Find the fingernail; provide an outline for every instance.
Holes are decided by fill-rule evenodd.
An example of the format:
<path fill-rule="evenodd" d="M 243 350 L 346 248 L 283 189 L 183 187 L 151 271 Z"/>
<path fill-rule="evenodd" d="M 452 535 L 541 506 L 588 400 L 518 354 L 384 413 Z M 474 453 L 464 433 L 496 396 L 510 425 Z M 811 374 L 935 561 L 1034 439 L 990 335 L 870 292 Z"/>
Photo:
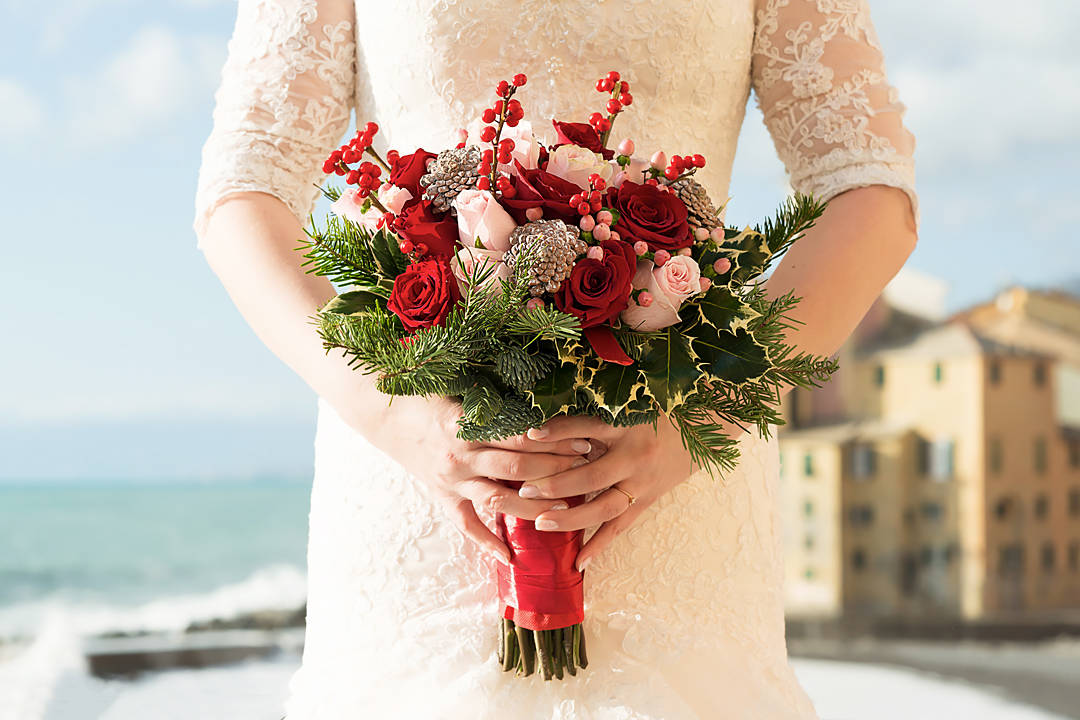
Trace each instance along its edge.
<path fill-rule="evenodd" d="M 570 445 L 572 450 L 577 453 L 585 454 L 591 451 L 592 447 L 591 443 L 589 441 L 581 439 L 573 439 Z"/>
<path fill-rule="evenodd" d="M 535 522 L 535 527 L 540 530 L 553 530 L 557 527 L 555 521 L 546 518 L 544 519 L 537 519 Z"/>
<path fill-rule="evenodd" d="M 539 489 L 534 485 L 524 484 L 519 490 L 519 496 L 523 498 L 532 499 L 539 498 L 541 495 Z"/>
<path fill-rule="evenodd" d="M 564 502 L 560 501 L 553 504 L 549 509 L 552 510 L 564 510 L 568 509 L 568 504 Z"/>
<path fill-rule="evenodd" d="M 588 463 L 589 461 L 584 458 L 578 458 L 571 463 L 571 468 L 576 468 Z"/>
<path fill-rule="evenodd" d="M 542 428 L 530 428 L 527 433 L 530 438 L 536 440 L 543 439 L 549 435 L 549 430 Z"/>
<path fill-rule="evenodd" d="M 587 557 L 577 563 L 577 568 L 579 572 L 584 571 L 591 561 L 591 557 Z"/>

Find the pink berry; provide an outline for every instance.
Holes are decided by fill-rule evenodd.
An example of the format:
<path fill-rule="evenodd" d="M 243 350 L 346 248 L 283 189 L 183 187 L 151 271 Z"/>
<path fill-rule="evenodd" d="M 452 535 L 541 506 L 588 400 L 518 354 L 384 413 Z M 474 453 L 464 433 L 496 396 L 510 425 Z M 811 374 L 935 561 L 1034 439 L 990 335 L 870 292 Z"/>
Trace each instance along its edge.
<path fill-rule="evenodd" d="M 691 256 L 691 250 L 688 246 L 684 248 L 680 248 L 677 252 L 677 255 L 682 256 Z"/>
<path fill-rule="evenodd" d="M 663 170 L 667 165 L 667 157 L 665 153 L 661 151 L 657 151 L 650 159 L 650 166 L 658 170 Z"/>
<path fill-rule="evenodd" d="M 654 264 L 659 267 L 661 267 L 669 261 L 671 257 L 671 253 L 662 249 L 656 251 L 654 254 Z"/>
<path fill-rule="evenodd" d="M 585 215 L 580 218 L 579 225 L 580 229 L 587 232 L 590 232 L 595 228 L 596 222 L 592 215 Z"/>
<path fill-rule="evenodd" d="M 727 258 L 718 258 L 713 264 L 713 268 L 717 274 L 723 274 L 729 271 L 731 267 L 731 261 Z"/>
<path fill-rule="evenodd" d="M 594 239 L 600 242 L 604 242 L 610 238 L 611 232 L 609 225 L 598 222 L 592 230 L 592 232 Z"/>
<path fill-rule="evenodd" d="M 696 227 L 693 232 L 695 241 L 699 242 L 703 242 L 708 239 L 710 234 L 708 229 L 701 227 Z"/>
<path fill-rule="evenodd" d="M 633 250 L 637 256 L 641 256 L 645 254 L 648 250 L 648 246 L 646 242 L 638 240 L 633 245 Z"/>
<path fill-rule="evenodd" d="M 635 149 L 634 143 L 629 137 L 621 141 L 617 148 L 619 154 L 628 156 L 632 155 Z"/>
<path fill-rule="evenodd" d="M 699 280 L 702 292 L 706 292 L 711 288 L 712 282 L 708 277 L 701 277 Z"/>
<path fill-rule="evenodd" d="M 613 241 L 617 241 L 621 240 L 621 236 L 620 235 L 617 231 L 612 230 L 610 233 L 610 239 Z"/>
<path fill-rule="evenodd" d="M 526 217 L 529 221 L 535 221 L 541 219 L 543 216 L 543 211 L 541 207 L 531 207 L 526 209 L 525 213 Z"/>
<path fill-rule="evenodd" d="M 586 254 L 588 258 L 598 261 L 602 260 L 604 255 L 604 251 L 602 247 L 598 246 L 590 246 L 587 251 Z"/>
<path fill-rule="evenodd" d="M 710 231 L 710 238 L 714 241 L 719 244 L 725 242 L 724 231 L 722 227 L 717 227 Z"/>
<path fill-rule="evenodd" d="M 649 307 L 653 302 L 653 297 L 651 293 L 647 291 L 644 291 L 639 294 L 637 301 L 638 305 L 642 307 Z"/>
<path fill-rule="evenodd" d="M 543 306 L 543 299 L 535 297 L 526 302 L 526 307 L 529 311 Z"/>
<path fill-rule="evenodd" d="M 606 210 L 602 210 L 598 212 L 596 218 L 597 222 L 606 225 L 610 225 L 613 221 L 613 217 L 610 211 Z"/>

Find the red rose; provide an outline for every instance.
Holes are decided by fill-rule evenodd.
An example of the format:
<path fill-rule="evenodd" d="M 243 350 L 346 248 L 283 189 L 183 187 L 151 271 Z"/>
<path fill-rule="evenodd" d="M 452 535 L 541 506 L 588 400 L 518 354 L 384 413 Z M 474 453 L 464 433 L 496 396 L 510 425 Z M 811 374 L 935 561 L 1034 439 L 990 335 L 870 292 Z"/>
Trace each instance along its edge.
<path fill-rule="evenodd" d="M 553 120 L 553 125 L 557 134 L 557 146 L 563 144 L 571 144 L 586 148 L 594 152 L 602 154 L 605 160 L 610 160 L 614 155 L 614 151 L 603 147 L 601 138 L 597 131 L 590 125 L 586 123 L 572 123 Z"/>
<path fill-rule="evenodd" d="M 429 254 L 448 258 L 456 253 L 459 234 L 457 221 L 448 213 L 438 213 L 433 211 L 428 201 L 409 202 L 404 207 L 398 218 L 401 226 L 395 226 L 397 234 L 408 240 L 416 247 L 425 245 Z"/>
<path fill-rule="evenodd" d="M 415 262 L 395 279 L 387 307 L 398 316 L 406 330 L 411 334 L 419 329 L 442 324 L 460 296 L 457 283 L 447 262 L 435 259 Z"/>
<path fill-rule="evenodd" d="M 650 251 L 667 250 L 673 254 L 679 249 L 690 246 L 693 241 L 686 206 L 674 193 L 664 192 L 652 185 L 636 183 L 626 180 L 617 188 L 610 188 L 607 201 L 619 212 L 619 219 L 612 229 L 617 230 L 623 239 L 631 243 L 640 240 L 646 242 Z"/>
<path fill-rule="evenodd" d="M 419 183 L 421 176 L 427 172 L 426 163 L 430 159 L 438 156 L 421 148 L 409 155 L 400 156 L 391 169 L 389 176 L 389 182 L 398 187 L 407 189 L 413 196 L 414 200 L 420 200 L 424 189 Z"/>
<path fill-rule="evenodd" d="M 602 259 L 598 260 L 586 257 L 577 261 L 568 277 L 554 296 L 554 303 L 562 311 L 580 319 L 583 328 L 609 323 L 621 313 L 628 305 L 632 279 L 636 269 L 636 257 L 631 246 L 624 242 L 609 239 L 601 244 L 604 251 Z"/>
<path fill-rule="evenodd" d="M 513 197 L 502 196 L 499 200 L 518 224 L 529 222 L 524 211 L 532 207 L 539 207 L 543 209 L 545 219 L 561 219 L 572 227 L 576 227 L 581 217 L 569 205 L 569 200 L 573 195 L 581 192 L 581 187 L 540 169 L 526 169 L 515 159 L 516 172 L 509 178 L 514 190 Z"/>

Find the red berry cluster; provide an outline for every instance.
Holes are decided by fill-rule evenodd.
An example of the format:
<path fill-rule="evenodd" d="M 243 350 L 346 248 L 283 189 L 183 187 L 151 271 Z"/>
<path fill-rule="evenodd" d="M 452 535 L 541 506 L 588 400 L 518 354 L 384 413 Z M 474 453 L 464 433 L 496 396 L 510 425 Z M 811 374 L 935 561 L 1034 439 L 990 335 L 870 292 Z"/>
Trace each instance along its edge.
<path fill-rule="evenodd" d="M 700 154 L 694 154 L 685 156 L 673 155 L 664 172 L 665 179 L 673 182 L 681 176 L 685 170 L 694 171 L 705 166 L 705 158 Z"/>
<path fill-rule="evenodd" d="M 600 211 L 602 204 L 602 193 L 606 187 L 606 182 L 598 174 L 594 173 L 588 177 L 589 185 L 588 189 L 574 195 L 569 199 L 569 206 L 580 215 L 584 216 L 594 212 Z"/>
<path fill-rule="evenodd" d="M 496 178 L 496 160 L 501 164 L 511 163 L 514 141 L 509 138 L 499 140 L 504 124 L 515 128 L 525 114 L 519 101 L 512 97 L 518 88 L 526 85 L 527 79 L 525 74 L 517 73 L 509 83 L 505 80 L 500 81 L 496 87 L 496 92 L 499 98 L 492 107 L 485 108 L 480 119 L 486 124 L 480 133 L 481 142 L 493 144 L 491 148 L 484 150 L 478 170 L 481 175 L 476 186 L 482 190 L 490 190 L 492 181 L 505 196 L 508 188 L 513 192 L 508 180 L 503 177 Z M 498 122 L 496 127 L 490 124 Z"/>
<path fill-rule="evenodd" d="M 632 104 L 633 98 L 629 91 L 631 86 L 625 81 L 621 81 L 619 72 L 612 70 L 604 77 L 597 80 L 596 91 L 610 94 L 606 105 L 607 117 L 598 112 L 591 113 L 588 121 L 601 137 L 606 139 L 605 134 L 610 132 L 612 121 L 625 107 Z"/>
<path fill-rule="evenodd" d="M 375 122 L 368 122 L 363 130 L 358 131 L 355 137 L 347 143 L 331 153 L 323 165 L 323 171 L 328 174 L 332 173 L 345 177 L 346 184 L 357 185 L 360 191 L 365 194 L 375 189 L 381 184 L 380 177 L 382 170 L 380 166 L 368 161 L 362 161 L 358 167 L 351 167 L 355 163 L 360 162 L 365 152 L 373 155 L 383 167 L 388 167 L 371 147 L 373 139 L 379 128 Z M 392 151 L 387 154 L 396 160 L 397 153 Z"/>

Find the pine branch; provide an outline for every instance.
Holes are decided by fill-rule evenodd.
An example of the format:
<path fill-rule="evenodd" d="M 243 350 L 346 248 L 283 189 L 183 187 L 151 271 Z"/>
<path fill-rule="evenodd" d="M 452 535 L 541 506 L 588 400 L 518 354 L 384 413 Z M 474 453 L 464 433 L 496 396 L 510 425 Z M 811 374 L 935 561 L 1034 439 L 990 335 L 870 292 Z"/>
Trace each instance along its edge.
<path fill-rule="evenodd" d="M 823 213 L 827 203 L 817 201 L 813 196 L 798 193 L 785 200 L 774 216 L 753 228 L 764 236 L 772 254 L 770 263 L 779 257 L 800 236 L 813 226 Z"/>

